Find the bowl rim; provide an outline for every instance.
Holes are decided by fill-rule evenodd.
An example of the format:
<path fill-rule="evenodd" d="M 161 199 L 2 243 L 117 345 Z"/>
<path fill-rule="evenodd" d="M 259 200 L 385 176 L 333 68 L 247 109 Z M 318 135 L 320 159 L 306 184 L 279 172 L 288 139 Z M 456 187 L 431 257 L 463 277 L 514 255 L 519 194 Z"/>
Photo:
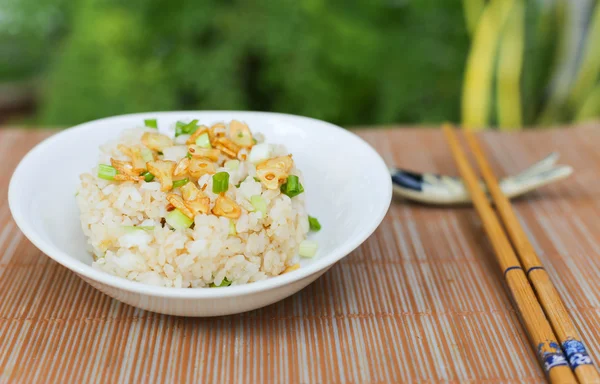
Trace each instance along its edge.
<path fill-rule="evenodd" d="M 304 116 L 270 112 L 223 110 L 203 110 L 199 111 L 158 111 L 117 115 L 89 121 L 63 130 L 45 139 L 32 148 L 19 162 L 10 179 L 8 194 L 9 207 L 16 224 L 25 236 L 40 250 L 47 256 L 72 271 L 91 280 L 114 288 L 145 295 L 167 298 L 214 298 L 247 295 L 277 288 L 299 281 L 332 266 L 361 245 L 380 225 L 388 211 L 392 200 L 392 184 L 387 165 L 377 151 L 367 142 L 355 133 L 328 122 Z M 41 152 L 63 136 L 77 129 L 92 129 L 96 123 L 108 120 L 130 117 L 155 117 L 173 115 L 191 115 L 200 113 L 239 114 L 260 116 L 265 115 L 303 120 L 308 123 L 326 124 L 329 128 L 350 136 L 364 146 L 365 154 L 373 158 L 377 166 L 373 171 L 388 176 L 383 178 L 381 188 L 385 188 L 385 198 L 380 200 L 380 205 L 359 235 L 349 239 L 326 254 L 327 257 L 321 256 L 309 265 L 285 274 L 246 284 L 227 287 L 223 289 L 199 289 L 162 287 L 129 280 L 98 270 L 87 264 L 76 259 L 55 245 L 43 239 L 33 225 L 30 225 L 20 207 L 17 186 L 25 176 L 23 168 Z"/>

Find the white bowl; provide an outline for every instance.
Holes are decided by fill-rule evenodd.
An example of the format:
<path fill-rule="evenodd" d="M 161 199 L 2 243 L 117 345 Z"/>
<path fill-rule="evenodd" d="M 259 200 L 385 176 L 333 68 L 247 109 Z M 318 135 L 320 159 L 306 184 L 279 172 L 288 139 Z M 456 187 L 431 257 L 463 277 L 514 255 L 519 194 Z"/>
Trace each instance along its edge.
<path fill-rule="evenodd" d="M 274 113 L 217 111 L 203 112 L 158 112 L 117 116 L 85 123 L 58 133 L 39 144 L 24 157 L 13 174 L 9 189 L 9 205 L 16 223 L 28 239 L 43 252 L 59 263 L 73 271 L 97 289 L 125 303 L 151 311 L 182 316 L 214 316 L 238 313 L 266 306 L 293 294 L 317 279 L 334 264 L 352 251 L 368 238 L 381 222 L 390 205 L 392 190 L 390 175 L 381 157 L 364 141 L 352 133 L 329 123 L 309 118 Z M 74 195 L 81 173 L 88 172 L 97 162 L 99 146 L 118 136 L 123 129 L 141 126 L 146 118 L 156 118 L 161 128 L 172 125 L 175 121 L 195 118 L 204 124 L 235 119 L 247 122 L 253 131 L 264 133 L 268 142 L 285 144 L 304 176 L 308 212 L 319 219 L 323 230 L 310 236 L 320 244 L 316 258 L 302 260 L 300 269 L 286 274 L 250 284 L 216 289 L 198 288 L 164 288 L 131 281 L 92 268 L 92 257 L 86 250 L 86 240 L 80 227 L 79 214 Z"/>

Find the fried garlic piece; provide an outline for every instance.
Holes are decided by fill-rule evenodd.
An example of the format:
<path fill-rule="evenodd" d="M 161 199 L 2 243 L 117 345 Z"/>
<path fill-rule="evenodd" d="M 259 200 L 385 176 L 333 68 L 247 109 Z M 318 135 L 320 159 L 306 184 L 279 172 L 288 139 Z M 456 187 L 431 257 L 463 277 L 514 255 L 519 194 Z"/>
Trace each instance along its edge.
<path fill-rule="evenodd" d="M 289 172 L 293 166 L 293 161 L 291 155 L 287 155 L 265 160 L 256 166 L 256 172 L 257 176 L 268 189 L 276 189 L 286 181 Z"/>
<path fill-rule="evenodd" d="M 236 158 L 236 153 L 232 151 L 226 147 L 220 144 L 214 144 L 215 148 L 221 151 L 222 153 L 231 158 Z"/>
<path fill-rule="evenodd" d="M 225 137 L 220 137 L 215 140 L 215 144 L 214 146 L 226 155 L 232 158 L 236 158 L 239 151 L 240 147 L 231 140 Z"/>
<path fill-rule="evenodd" d="M 212 210 L 212 213 L 216 215 L 233 219 L 238 219 L 241 215 L 241 209 L 237 203 L 224 195 L 221 195 L 216 198 L 215 205 Z"/>
<path fill-rule="evenodd" d="M 131 157 L 131 152 L 130 147 L 126 146 L 122 144 L 118 144 L 117 147 L 117 149 L 127 156 L 130 157 Z"/>
<path fill-rule="evenodd" d="M 217 138 L 226 136 L 226 128 L 225 124 L 221 123 L 217 123 L 215 124 L 209 128 L 209 136 L 212 144 Z"/>
<path fill-rule="evenodd" d="M 268 189 L 274 190 L 279 188 L 281 184 L 285 183 L 287 179 L 287 172 L 275 167 L 271 168 L 256 170 L 256 175 L 263 185 Z"/>
<path fill-rule="evenodd" d="M 198 213 L 208 213 L 210 209 L 210 201 L 209 197 L 204 194 L 204 192 L 199 189 L 194 182 L 189 182 L 180 188 L 182 195 L 184 201 L 187 207 L 191 210 Z"/>
<path fill-rule="evenodd" d="M 216 173 L 216 168 L 214 164 L 207 159 L 199 158 L 191 158 L 188 168 L 188 173 L 193 177 L 197 179 L 201 177 L 202 175 L 207 174 L 212 174 Z"/>
<path fill-rule="evenodd" d="M 240 146 L 235 143 L 231 140 L 225 137 L 219 137 L 216 141 L 218 145 L 219 144 L 233 152 L 237 155 L 237 153 L 241 150 Z"/>
<path fill-rule="evenodd" d="M 148 171 L 154 175 L 159 181 L 161 185 L 161 190 L 164 192 L 171 190 L 173 186 L 173 173 L 177 165 L 174 161 L 166 160 L 158 160 L 158 161 L 147 162 Z"/>
<path fill-rule="evenodd" d="M 174 176 L 178 176 L 186 174 L 188 172 L 188 168 L 190 164 L 190 159 L 186 157 L 183 157 L 178 163 L 173 173 Z"/>
<path fill-rule="evenodd" d="M 188 208 L 180 195 L 172 193 L 169 193 L 166 198 L 169 203 L 179 210 L 185 215 L 189 218 L 192 219 L 195 217 L 194 212 Z"/>
<path fill-rule="evenodd" d="M 148 148 L 154 150 L 162 152 L 163 149 L 167 147 L 173 146 L 173 140 L 167 136 L 157 133 L 147 132 L 142 135 L 141 140 L 144 145 Z"/>
<path fill-rule="evenodd" d="M 259 170 L 263 169 L 276 168 L 288 173 L 291 169 L 293 165 L 292 155 L 288 155 L 286 156 L 282 156 L 266 160 L 256 165 L 256 169 Z"/>
<path fill-rule="evenodd" d="M 142 180 L 142 177 L 138 176 L 129 175 L 125 174 L 118 174 L 114 176 L 114 180 L 117 181 L 138 181 Z"/>
<path fill-rule="evenodd" d="M 136 169 L 131 162 L 122 161 L 111 158 L 110 160 L 111 164 L 118 172 L 115 176 L 115 180 L 120 181 L 126 181 L 128 180 L 133 181 L 137 181 L 141 180 L 140 173 L 145 169 Z"/>
<path fill-rule="evenodd" d="M 134 167 L 137 169 L 145 170 L 146 168 L 146 163 L 142 155 L 141 150 L 139 147 L 135 146 L 130 148 L 131 150 L 131 157 Z"/>
<path fill-rule="evenodd" d="M 117 145 L 117 149 L 130 158 L 135 169 L 144 170 L 146 167 L 146 165 L 141 152 L 140 148 L 136 146 L 128 147 L 122 144 Z"/>
<path fill-rule="evenodd" d="M 231 120 L 229 127 L 229 136 L 234 143 L 242 147 L 247 148 L 252 147 L 253 143 L 253 138 L 249 128 L 247 124 L 241 122 L 236 120 Z"/>
<path fill-rule="evenodd" d="M 186 144 L 191 145 L 191 144 L 195 144 L 196 140 L 203 134 L 208 132 L 208 127 L 207 127 L 203 125 L 199 126 L 197 130 L 187 139 Z"/>
<path fill-rule="evenodd" d="M 221 152 L 217 149 L 203 148 L 199 146 L 195 145 L 188 145 L 188 151 L 193 157 L 198 158 L 206 158 L 212 161 L 218 161 Z"/>

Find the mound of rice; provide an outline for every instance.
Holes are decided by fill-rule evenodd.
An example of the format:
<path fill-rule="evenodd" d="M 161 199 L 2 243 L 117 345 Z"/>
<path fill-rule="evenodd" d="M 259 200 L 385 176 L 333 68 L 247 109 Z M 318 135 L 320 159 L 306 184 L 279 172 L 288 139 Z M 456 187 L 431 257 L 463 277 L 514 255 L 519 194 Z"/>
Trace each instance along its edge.
<path fill-rule="evenodd" d="M 296 267 L 299 244 L 306 238 L 309 227 L 303 194 L 290 198 L 278 189 L 269 189 L 256 179 L 256 164 L 247 160 L 247 152 L 239 155 L 240 162 L 237 169 L 224 168 L 224 164 L 229 158 L 223 154 L 215 163 L 217 172 L 229 172 L 229 186 L 224 195 L 241 207 L 241 214 L 236 220 L 211 213 L 218 195 L 212 192 L 213 175 L 205 174 L 196 180 L 189 179 L 210 198 L 211 211 L 193 216 L 193 224 L 188 228 L 174 229 L 164 219 L 173 208 L 167 200 L 168 193 L 180 193 L 175 190 L 163 192 L 159 180 L 116 181 L 99 178 L 97 168 L 80 176 L 81 182 L 76 197 L 79 208 L 82 227 L 94 258 L 93 267 L 130 280 L 165 287 L 208 287 L 243 284 L 279 275 L 288 269 Z M 143 146 L 141 139 L 145 132 L 158 132 L 148 128 L 135 128 L 124 131 L 117 140 L 101 146 L 99 164 L 111 164 L 111 159 L 126 161 L 130 160 L 122 150 L 123 146 Z M 165 151 L 155 155 L 178 162 L 186 156 L 186 151 Z M 251 196 L 261 196 L 266 204 L 266 215 L 253 207 Z M 288 155 L 286 149 L 278 145 L 269 145 L 271 157 Z M 300 171 L 293 166 L 289 173 L 303 179 Z M 189 136 L 184 135 L 176 138 L 174 144 L 183 143 Z"/>

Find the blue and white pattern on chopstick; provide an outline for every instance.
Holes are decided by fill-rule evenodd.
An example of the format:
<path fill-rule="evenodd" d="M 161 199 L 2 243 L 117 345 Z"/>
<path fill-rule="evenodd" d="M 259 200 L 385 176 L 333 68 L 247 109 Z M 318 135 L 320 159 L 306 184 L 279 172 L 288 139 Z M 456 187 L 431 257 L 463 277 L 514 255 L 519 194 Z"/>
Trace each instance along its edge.
<path fill-rule="evenodd" d="M 570 365 L 572 369 L 574 369 L 581 365 L 592 365 L 592 361 L 586 350 L 584 345 L 581 341 L 573 339 L 565 341 L 562 345 Z"/>
<path fill-rule="evenodd" d="M 547 373 L 553 368 L 559 366 L 569 366 L 568 362 L 559 345 L 555 342 L 550 342 L 548 343 L 542 343 L 538 344 L 538 354 L 543 363 L 544 369 Z"/>

